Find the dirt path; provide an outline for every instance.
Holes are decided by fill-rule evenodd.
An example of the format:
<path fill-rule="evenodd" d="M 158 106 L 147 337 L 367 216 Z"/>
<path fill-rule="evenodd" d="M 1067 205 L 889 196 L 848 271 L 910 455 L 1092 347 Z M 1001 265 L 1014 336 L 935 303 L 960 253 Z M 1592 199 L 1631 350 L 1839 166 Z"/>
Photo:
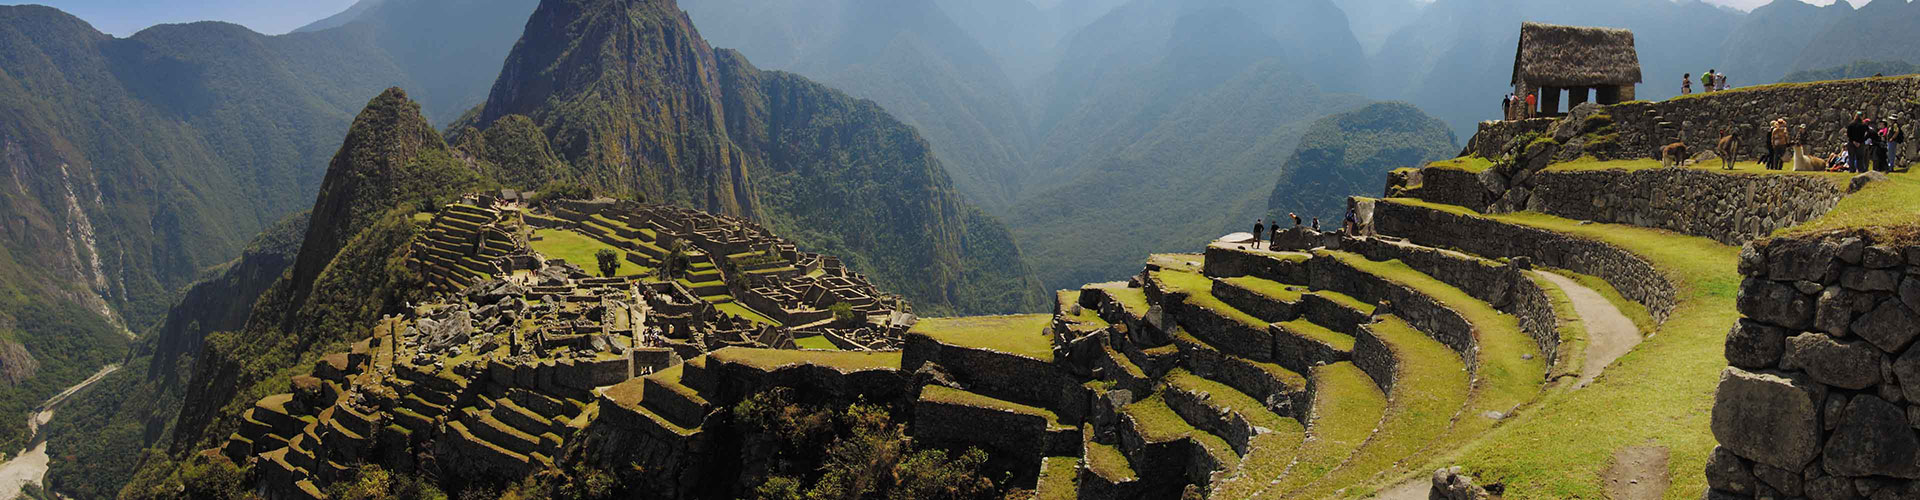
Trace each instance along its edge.
<path fill-rule="evenodd" d="M 1426 476 L 1422 475 L 1406 481 L 1395 486 L 1387 488 L 1378 492 L 1371 498 L 1381 500 L 1428 500 L 1430 492 L 1432 480 Z"/>
<path fill-rule="evenodd" d="M 15 457 L 0 464 L 0 498 L 9 499 L 17 498 L 25 484 L 42 482 L 49 465 L 49 457 L 46 451 L 48 444 L 37 435 L 38 429 L 50 422 L 57 407 L 72 395 L 102 379 L 120 368 L 117 363 L 103 367 L 88 378 L 51 397 L 40 405 L 38 411 L 29 416 L 28 423 L 31 439 L 29 448 L 21 451 Z"/>
<path fill-rule="evenodd" d="M 1635 324 L 1611 303 L 1597 292 L 1567 277 L 1550 272 L 1534 271 L 1535 275 L 1542 277 L 1560 287 L 1568 296 L 1588 333 L 1588 342 L 1586 354 L 1575 389 L 1586 387 L 1611 363 L 1628 352 L 1644 339 Z"/>
<path fill-rule="evenodd" d="M 1669 453 L 1667 448 L 1658 446 L 1629 446 L 1615 452 L 1612 463 L 1602 474 L 1603 485 L 1609 498 L 1615 500 L 1660 500 L 1670 485 L 1668 470 Z"/>

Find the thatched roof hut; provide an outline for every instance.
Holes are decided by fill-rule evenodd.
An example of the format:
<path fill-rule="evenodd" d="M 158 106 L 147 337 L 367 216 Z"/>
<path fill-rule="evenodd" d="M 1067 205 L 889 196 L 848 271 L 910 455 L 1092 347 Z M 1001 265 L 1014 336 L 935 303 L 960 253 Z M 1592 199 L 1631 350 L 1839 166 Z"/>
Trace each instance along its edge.
<path fill-rule="evenodd" d="M 1621 29 L 1565 26 L 1528 22 L 1522 25 L 1511 81 L 1518 88 L 1572 88 L 1631 87 L 1643 81 L 1632 31 Z"/>

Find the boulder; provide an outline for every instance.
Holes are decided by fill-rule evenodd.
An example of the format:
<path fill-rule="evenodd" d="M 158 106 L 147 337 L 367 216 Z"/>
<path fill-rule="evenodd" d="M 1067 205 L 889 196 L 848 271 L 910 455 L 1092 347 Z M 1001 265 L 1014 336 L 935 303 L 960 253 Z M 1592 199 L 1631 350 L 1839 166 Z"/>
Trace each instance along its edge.
<path fill-rule="evenodd" d="M 1898 266 L 1904 261 L 1899 251 L 1891 247 L 1882 245 L 1873 245 L 1866 248 L 1862 258 L 1862 265 L 1875 269 L 1884 269 Z"/>
<path fill-rule="evenodd" d="M 1886 352 L 1899 352 L 1906 347 L 1916 334 L 1916 328 L 1920 328 L 1916 323 L 1912 311 L 1902 304 L 1902 300 L 1889 299 L 1881 301 L 1879 305 L 1850 324 L 1852 331 Z"/>
<path fill-rule="evenodd" d="M 1800 375 L 1769 372 L 1751 372 L 1730 366 L 1724 370 L 1716 395 L 1712 416 L 1711 429 L 1720 444 L 1736 454 L 1754 461 L 1790 470 L 1798 470 L 1819 454 L 1821 434 L 1819 411 L 1826 389 Z"/>
<path fill-rule="evenodd" d="M 1920 277 L 1908 277 L 1903 279 L 1897 290 L 1900 301 L 1910 310 L 1920 310 Z"/>
<path fill-rule="evenodd" d="M 1816 302 L 1814 326 L 1814 330 L 1836 337 L 1843 337 L 1847 336 L 1848 327 L 1852 320 L 1853 303 L 1851 294 L 1846 288 L 1839 286 L 1829 286 L 1821 292 Z"/>
<path fill-rule="evenodd" d="M 1850 289 L 1862 291 L 1894 291 L 1901 280 L 1901 275 L 1898 270 L 1890 269 L 1877 269 L 1849 268 L 1842 276 L 1842 285 Z"/>
<path fill-rule="evenodd" d="M 1766 369 L 1775 366 L 1783 352 L 1787 330 L 1751 320 L 1740 320 L 1729 332 L 1725 348 L 1725 355 L 1730 365 L 1751 369 Z"/>
<path fill-rule="evenodd" d="M 1740 312 L 1750 318 L 1795 330 L 1804 330 L 1812 326 L 1815 300 L 1788 284 L 1761 278 L 1748 278 L 1740 287 L 1737 303 Z"/>
<path fill-rule="evenodd" d="M 1840 476 L 1887 476 L 1911 479 L 1920 478 L 1920 438 L 1908 424 L 1904 410 L 1875 396 L 1863 395 L 1854 397 L 1848 405 L 1835 432 L 1825 445 L 1823 465 L 1828 472 Z"/>
<path fill-rule="evenodd" d="M 1895 360 L 1892 367 L 1899 384 L 1903 389 L 1905 398 L 1910 401 L 1920 401 L 1920 349 L 1908 350 L 1908 351 Z"/>
<path fill-rule="evenodd" d="M 1783 469 L 1769 465 L 1756 463 L 1752 467 L 1752 473 L 1759 482 L 1768 486 L 1786 496 L 1799 496 L 1803 494 L 1803 481 L 1802 474 L 1798 471 Z"/>
<path fill-rule="evenodd" d="M 1766 254 L 1760 251 L 1753 242 L 1748 242 L 1742 246 L 1737 267 L 1738 273 L 1745 276 L 1763 275 L 1766 271 Z"/>
<path fill-rule="evenodd" d="M 1816 381 L 1831 386 L 1849 389 L 1864 389 L 1880 383 L 1880 352 L 1866 342 L 1839 342 L 1826 335 L 1818 333 L 1807 333 L 1786 338 L 1786 362 L 1783 366 L 1789 369 L 1797 368 L 1803 370 Z"/>
<path fill-rule="evenodd" d="M 1847 192 L 1851 194 L 1863 189 L 1868 185 L 1873 183 L 1887 180 L 1888 178 L 1886 174 L 1876 171 L 1859 174 L 1851 178 Z"/>

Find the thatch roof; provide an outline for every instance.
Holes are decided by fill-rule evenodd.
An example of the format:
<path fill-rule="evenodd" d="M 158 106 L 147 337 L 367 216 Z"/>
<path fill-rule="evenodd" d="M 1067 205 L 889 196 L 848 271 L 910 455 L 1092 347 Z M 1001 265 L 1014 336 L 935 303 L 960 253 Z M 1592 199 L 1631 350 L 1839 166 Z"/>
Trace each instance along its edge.
<path fill-rule="evenodd" d="M 1527 22 L 1522 25 L 1513 71 L 1513 83 L 1517 85 L 1523 82 L 1535 87 L 1586 87 L 1635 85 L 1643 80 L 1632 31 L 1622 29 L 1566 26 Z"/>

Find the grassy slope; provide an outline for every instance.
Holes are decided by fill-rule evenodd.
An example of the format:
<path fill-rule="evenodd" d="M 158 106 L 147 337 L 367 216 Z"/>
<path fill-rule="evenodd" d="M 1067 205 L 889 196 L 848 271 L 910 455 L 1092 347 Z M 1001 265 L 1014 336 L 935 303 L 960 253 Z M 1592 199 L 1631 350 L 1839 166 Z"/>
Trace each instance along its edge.
<path fill-rule="evenodd" d="M 1053 358 L 1051 339 L 1045 332 L 1052 316 L 1045 314 L 951 318 L 926 318 L 916 324 L 909 333 L 925 335 L 944 344 L 966 347 L 986 349 L 1034 358 L 1043 361 L 1051 362 Z"/>
<path fill-rule="evenodd" d="M 1292 491 L 1322 477 L 1333 470 L 1365 442 L 1379 424 L 1388 407 L 1386 396 L 1363 371 L 1348 361 L 1314 367 L 1311 376 L 1317 386 L 1311 422 L 1307 428 L 1309 439 L 1300 446 L 1295 460 L 1284 476 L 1261 492 L 1258 498 L 1280 498 Z"/>
<path fill-rule="evenodd" d="M 1364 479 L 1412 454 L 1449 428 L 1467 400 L 1469 392 L 1467 372 L 1457 353 L 1396 317 L 1381 316 L 1386 319 L 1370 327 L 1400 361 L 1384 419 L 1367 443 L 1339 468 L 1293 495 L 1304 498 L 1323 497 L 1358 480 Z"/>
<path fill-rule="evenodd" d="M 1503 222 L 1535 227 L 1606 242 L 1648 259 L 1679 287 L 1678 306 L 1657 334 L 1617 361 L 1602 378 L 1581 391 L 1550 394 L 1523 416 L 1501 426 L 1454 455 L 1433 460 L 1429 465 L 1460 463 L 1481 476 L 1483 482 L 1505 482 L 1510 495 L 1545 498 L 1602 497 L 1599 474 L 1608 464 L 1615 449 L 1633 445 L 1652 444 L 1670 448 L 1669 471 L 1673 480 L 1667 498 L 1697 498 L 1706 488 L 1702 471 L 1714 443 L 1708 423 L 1718 371 L 1726 365 L 1721 352 L 1724 330 L 1739 317 L 1733 305 L 1740 279 L 1735 272 L 1738 249 L 1701 238 L 1646 228 L 1608 224 L 1581 224 L 1572 220 L 1534 213 L 1485 216 Z M 1409 200 L 1394 201 L 1471 215 L 1464 209 Z"/>
<path fill-rule="evenodd" d="M 604 243 L 573 231 L 548 229 L 538 229 L 535 234 L 541 239 L 530 242 L 531 249 L 553 259 L 560 259 L 579 266 L 583 269 L 598 273 L 598 261 L 595 255 L 599 250 L 610 250 L 624 254 L 624 252 Z M 648 272 L 648 268 L 628 262 L 622 258 L 620 267 L 616 271 L 615 276 L 635 276 Z"/>

